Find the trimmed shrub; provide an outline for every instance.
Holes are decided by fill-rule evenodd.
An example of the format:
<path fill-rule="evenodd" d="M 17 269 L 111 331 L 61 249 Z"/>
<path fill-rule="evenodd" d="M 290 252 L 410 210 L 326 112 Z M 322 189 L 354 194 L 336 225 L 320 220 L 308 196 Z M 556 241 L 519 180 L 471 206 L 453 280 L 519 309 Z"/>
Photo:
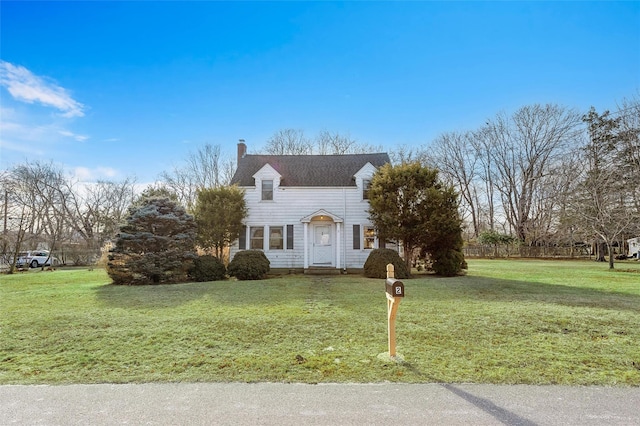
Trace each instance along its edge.
<path fill-rule="evenodd" d="M 263 279 L 270 270 L 270 263 L 265 254 L 259 250 L 245 250 L 237 253 L 229 265 L 227 271 L 230 276 L 234 276 L 239 280 L 256 280 Z"/>
<path fill-rule="evenodd" d="M 226 274 L 226 268 L 222 261 L 211 255 L 205 255 L 195 258 L 193 266 L 189 272 L 189 277 L 193 280 L 199 282 L 223 280 Z"/>
<path fill-rule="evenodd" d="M 364 276 L 371 278 L 377 278 L 386 279 L 386 266 L 390 263 L 394 265 L 394 271 L 396 279 L 402 279 L 410 277 L 409 271 L 404 261 L 395 250 L 383 248 L 385 249 L 374 249 L 369 255 L 364 265 Z"/>
<path fill-rule="evenodd" d="M 432 267 L 435 273 L 438 275 L 450 277 L 460 274 L 462 270 L 467 269 L 467 264 L 461 251 L 452 249 L 449 249 L 433 253 L 431 257 L 433 261 Z"/>

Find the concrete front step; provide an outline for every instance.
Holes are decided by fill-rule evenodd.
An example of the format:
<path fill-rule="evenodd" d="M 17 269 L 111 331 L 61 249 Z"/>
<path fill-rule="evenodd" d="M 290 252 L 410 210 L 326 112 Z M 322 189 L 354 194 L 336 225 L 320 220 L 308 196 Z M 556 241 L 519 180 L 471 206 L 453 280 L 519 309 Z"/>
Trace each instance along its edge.
<path fill-rule="evenodd" d="M 308 267 L 310 268 L 304 270 L 305 275 L 306 274 L 313 275 L 339 275 L 341 272 L 341 270 L 334 267 Z"/>

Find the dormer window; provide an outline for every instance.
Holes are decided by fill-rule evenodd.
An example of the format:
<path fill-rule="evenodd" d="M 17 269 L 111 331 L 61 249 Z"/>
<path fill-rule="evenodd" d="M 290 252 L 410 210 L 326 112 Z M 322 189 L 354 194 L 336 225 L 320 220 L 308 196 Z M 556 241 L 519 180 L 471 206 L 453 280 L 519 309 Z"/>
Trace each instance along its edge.
<path fill-rule="evenodd" d="M 262 180 L 262 198 L 260 198 L 264 201 L 273 200 L 273 180 Z"/>
<path fill-rule="evenodd" d="M 363 190 L 362 194 L 363 200 L 368 200 L 369 198 L 369 191 L 371 183 L 371 180 L 367 179 L 363 179 Z"/>

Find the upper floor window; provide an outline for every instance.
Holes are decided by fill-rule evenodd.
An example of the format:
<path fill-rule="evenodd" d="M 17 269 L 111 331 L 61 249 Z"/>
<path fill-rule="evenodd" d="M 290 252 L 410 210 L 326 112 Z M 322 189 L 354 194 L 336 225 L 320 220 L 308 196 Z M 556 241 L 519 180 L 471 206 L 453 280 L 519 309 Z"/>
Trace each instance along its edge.
<path fill-rule="evenodd" d="M 363 200 L 368 200 L 369 198 L 369 191 L 371 183 L 371 180 L 367 179 L 363 179 L 363 193 L 362 191 Z"/>
<path fill-rule="evenodd" d="M 262 180 L 262 200 L 273 200 L 273 180 Z"/>

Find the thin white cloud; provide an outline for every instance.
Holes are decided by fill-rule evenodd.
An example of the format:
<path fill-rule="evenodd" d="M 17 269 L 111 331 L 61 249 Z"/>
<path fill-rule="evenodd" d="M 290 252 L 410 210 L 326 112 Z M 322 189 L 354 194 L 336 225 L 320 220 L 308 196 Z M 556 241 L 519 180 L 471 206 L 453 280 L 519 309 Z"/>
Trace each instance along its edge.
<path fill-rule="evenodd" d="M 23 119 L 19 118 L 12 118 L 10 113 L 0 117 L 0 146 L 10 149 L 21 151 L 20 147 L 27 147 L 33 150 L 38 147 L 45 148 L 43 147 L 53 148 L 57 142 L 62 140 L 61 136 L 65 138 L 70 138 L 79 142 L 83 142 L 89 139 L 89 136 L 77 134 L 65 129 L 54 123 L 34 124 L 25 124 Z M 11 110 L 5 109 L 1 109 L 0 114 Z"/>
<path fill-rule="evenodd" d="M 35 149 L 31 144 L 18 143 L 10 141 L 4 139 L 0 139 L 0 154 L 3 150 L 7 151 L 11 151 L 22 154 L 34 155 L 43 156 L 46 152 L 36 146 Z M 0 163 L 0 167 L 4 167 L 9 164 Z M 0 160 L 3 160 L 2 155 L 0 155 Z"/>
<path fill-rule="evenodd" d="M 60 130 L 58 133 L 63 136 L 72 138 L 79 142 L 83 142 L 90 138 L 88 136 L 76 134 L 67 130 Z"/>
<path fill-rule="evenodd" d="M 74 176 L 81 181 L 83 181 L 90 180 L 92 177 L 92 173 L 90 169 L 86 167 L 75 167 L 73 173 Z"/>
<path fill-rule="evenodd" d="M 45 106 L 53 107 L 62 112 L 61 116 L 69 118 L 84 116 L 84 105 L 73 99 L 66 89 L 59 86 L 55 83 L 35 75 L 30 71 L 24 67 L 0 60 L 0 85 L 6 87 L 8 91 L 14 99 L 28 103 L 39 103 Z"/>
<path fill-rule="evenodd" d="M 69 142 L 82 143 L 88 140 L 89 136 L 73 132 L 70 127 L 72 118 L 84 116 L 85 106 L 73 99 L 67 91 L 49 79 L 37 76 L 27 69 L 0 59 L 0 89 L 3 98 L 0 107 L 0 167 L 4 168 L 12 164 L 34 156 L 55 159 L 59 153 L 69 152 Z M 46 108 L 35 108 L 31 105 L 41 105 Z M 54 109 L 54 114 L 49 113 Z"/>
<path fill-rule="evenodd" d="M 118 171 L 112 168 L 108 167 L 98 167 L 96 170 L 104 176 L 112 178 L 118 175 Z"/>
<path fill-rule="evenodd" d="M 118 170 L 108 167 L 100 167 L 92 168 L 80 166 L 74 168 L 72 173 L 74 177 L 81 181 L 85 182 L 94 181 L 101 179 L 108 178 L 113 178 L 118 176 Z"/>
<path fill-rule="evenodd" d="M 0 133 L 0 141 L 1 143 L 14 141 L 15 144 L 30 146 L 47 140 L 54 131 L 55 127 L 49 124 L 37 125 L 26 125 L 18 119 L 18 120 L 5 119 L 5 117 L 1 117 L 0 122 L 2 129 Z"/>

